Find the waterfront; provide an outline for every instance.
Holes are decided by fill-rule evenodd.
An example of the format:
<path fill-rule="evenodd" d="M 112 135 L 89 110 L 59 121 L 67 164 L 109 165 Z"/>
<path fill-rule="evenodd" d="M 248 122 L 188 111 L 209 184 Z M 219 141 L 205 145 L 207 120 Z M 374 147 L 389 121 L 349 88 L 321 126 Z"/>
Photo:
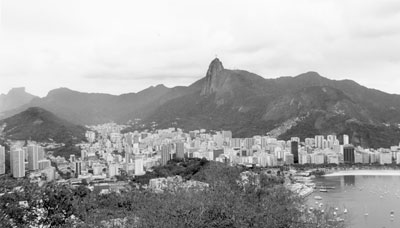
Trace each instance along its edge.
<path fill-rule="evenodd" d="M 362 170 L 358 171 L 352 171 L 335 173 L 320 177 L 314 178 L 314 183 L 318 186 L 328 186 L 328 192 L 320 192 L 317 188 L 309 198 L 309 205 L 315 208 L 320 208 L 319 204 L 323 204 L 322 208 L 329 205 L 337 209 L 337 213 L 343 217 L 351 228 L 370 228 L 383 227 L 388 228 L 393 227 L 400 227 L 400 192 L 400 177 L 398 171 L 381 171 Z M 314 196 L 320 196 L 323 200 L 316 200 Z M 345 209 L 349 212 L 346 214 L 344 213 Z"/>

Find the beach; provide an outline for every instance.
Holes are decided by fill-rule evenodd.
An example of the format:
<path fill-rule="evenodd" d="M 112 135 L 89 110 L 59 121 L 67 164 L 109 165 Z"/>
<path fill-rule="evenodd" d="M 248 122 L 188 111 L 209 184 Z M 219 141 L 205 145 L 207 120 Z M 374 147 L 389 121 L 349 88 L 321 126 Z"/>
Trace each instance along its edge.
<path fill-rule="evenodd" d="M 348 170 L 344 171 L 339 171 L 331 173 L 324 175 L 326 177 L 345 176 L 400 176 L 400 170 Z"/>

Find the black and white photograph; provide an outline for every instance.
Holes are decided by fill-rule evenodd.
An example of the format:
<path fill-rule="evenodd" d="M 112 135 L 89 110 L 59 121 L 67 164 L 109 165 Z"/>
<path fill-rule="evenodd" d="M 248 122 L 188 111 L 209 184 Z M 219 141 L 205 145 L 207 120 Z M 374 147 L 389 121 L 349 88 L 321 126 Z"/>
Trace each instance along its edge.
<path fill-rule="evenodd" d="M 57 0 L 0 0 L 0 228 L 400 228 L 400 0 L 58 0 Z"/>

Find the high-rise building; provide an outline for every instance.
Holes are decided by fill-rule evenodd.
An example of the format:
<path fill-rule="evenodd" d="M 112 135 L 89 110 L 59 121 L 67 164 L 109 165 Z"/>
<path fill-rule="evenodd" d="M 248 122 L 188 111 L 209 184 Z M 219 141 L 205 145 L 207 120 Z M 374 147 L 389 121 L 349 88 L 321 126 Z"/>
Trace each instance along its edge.
<path fill-rule="evenodd" d="M 9 165 L 10 169 L 10 173 L 13 173 L 13 167 L 12 169 L 13 165 L 13 151 L 16 149 L 12 147 L 10 150 L 10 161 Z"/>
<path fill-rule="evenodd" d="M 28 151 L 28 170 L 38 170 L 39 168 L 38 164 L 39 158 L 39 147 L 36 145 L 28 145 L 27 149 Z"/>
<path fill-rule="evenodd" d="M 51 164 L 50 160 L 45 159 L 43 160 L 39 160 L 38 163 L 38 168 L 39 170 L 43 170 L 51 166 Z"/>
<path fill-rule="evenodd" d="M 395 157 L 396 161 L 396 164 L 400 164 L 400 152 L 397 152 Z"/>
<path fill-rule="evenodd" d="M 336 154 L 328 154 L 327 157 L 327 163 L 330 164 L 339 164 L 339 156 Z"/>
<path fill-rule="evenodd" d="M 96 136 L 95 132 L 91 131 L 87 131 L 85 134 L 85 136 L 90 143 L 94 142 L 94 141 L 96 137 Z"/>
<path fill-rule="evenodd" d="M 311 163 L 311 158 L 310 154 L 309 154 L 304 153 L 300 155 L 299 158 L 299 163 L 302 164 L 307 164 Z"/>
<path fill-rule="evenodd" d="M 313 162 L 311 163 L 318 164 L 324 164 L 325 162 L 325 154 L 323 153 L 316 153 L 318 154 L 313 154 L 313 156 L 311 157 L 313 160 Z"/>
<path fill-rule="evenodd" d="M 75 175 L 76 179 L 80 174 L 81 176 L 82 166 L 82 162 L 80 161 L 76 161 L 75 164 Z"/>
<path fill-rule="evenodd" d="M 133 152 L 131 151 L 133 151 L 131 146 L 127 145 L 126 147 L 125 154 L 125 161 L 126 163 L 130 163 L 131 162 L 132 154 Z"/>
<path fill-rule="evenodd" d="M 133 137 L 133 141 L 134 145 L 135 143 L 139 143 L 140 141 L 140 136 L 138 135 L 134 135 Z"/>
<path fill-rule="evenodd" d="M 347 135 L 343 135 L 343 145 L 348 145 L 349 143 L 349 136 Z"/>
<path fill-rule="evenodd" d="M 328 135 L 327 137 L 327 141 L 332 142 L 332 143 L 336 141 L 337 138 L 336 135 Z"/>
<path fill-rule="evenodd" d="M 295 141 L 299 143 L 300 143 L 300 138 L 298 137 L 291 137 L 291 141 L 290 139 L 291 142 Z"/>
<path fill-rule="evenodd" d="M 254 138 L 245 138 L 244 141 L 244 147 L 247 149 L 251 149 L 254 144 L 254 140 L 255 142 Z"/>
<path fill-rule="evenodd" d="M 143 155 L 135 155 L 134 160 L 134 172 L 135 176 L 145 175 L 143 174 L 145 174 L 144 169 L 143 159 Z"/>
<path fill-rule="evenodd" d="M 229 141 L 232 137 L 232 132 L 230 131 L 222 131 L 222 133 L 224 140 L 227 139 L 229 139 Z"/>
<path fill-rule="evenodd" d="M 315 140 L 314 138 L 305 138 L 305 145 L 312 146 L 310 147 L 314 146 Z"/>
<path fill-rule="evenodd" d="M 240 148 L 241 146 L 241 139 L 239 138 L 232 138 L 231 141 L 231 147 L 234 148 Z"/>
<path fill-rule="evenodd" d="M 323 148 L 323 146 L 324 136 L 322 135 L 316 135 L 315 138 L 315 147 L 318 148 Z"/>
<path fill-rule="evenodd" d="M 370 154 L 366 152 L 362 152 L 361 154 L 362 156 L 362 163 L 365 164 L 369 164 L 370 162 Z"/>
<path fill-rule="evenodd" d="M 381 160 L 379 160 L 381 165 L 387 164 L 391 164 L 392 162 L 392 157 L 391 153 L 387 152 L 381 152 L 379 155 L 379 159 Z"/>
<path fill-rule="evenodd" d="M 73 154 L 71 154 L 70 157 L 70 162 L 72 163 L 76 161 L 75 155 Z"/>
<path fill-rule="evenodd" d="M 217 158 L 222 154 L 224 154 L 224 150 L 222 149 L 217 149 L 213 150 L 213 160 L 217 160 L 215 159 Z"/>
<path fill-rule="evenodd" d="M 196 134 L 197 135 L 195 131 L 191 131 L 190 130 L 189 135 L 192 140 L 196 138 Z"/>
<path fill-rule="evenodd" d="M 171 154 L 170 156 L 171 150 L 171 145 L 169 144 L 164 144 L 163 146 L 162 144 L 161 151 L 161 165 L 166 165 L 169 160 L 171 160 Z"/>
<path fill-rule="evenodd" d="M 81 160 L 85 160 L 87 156 L 88 153 L 87 150 L 81 150 Z"/>
<path fill-rule="evenodd" d="M 347 145 L 345 146 L 344 147 L 344 163 L 348 163 L 352 164 L 355 163 L 355 150 L 353 146 L 351 145 Z"/>
<path fill-rule="evenodd" d="M 108 171 L 108 175 L 110 178 L 114 176 L 119 175 L 119 166 L 120 165 L 116 164 L 112 163 L 114 164 L 109 164 Z"/>
<path fill-rule="evenodd" d="M 362 154 L 358 152 L 355 152 L 354 164 L 355 163 L 362 163 Z"/>
<path fill-rule="evenodd" d="M 323 139 L 322 145 L 321 149 L 329 148 L 329 144 L 327 140 L 325 139 Z"/>
<path fill-rule="evenodd" d="M 43 147 L 41 146 L 37 146 L 38 148 L 38 159 L 39 161 L 44 159 L 45 157 L 45 152 Z"/>
<path fill-rule="evenodd" d="M 0 145 L 0 175 L 5 174 L 5 147 Z"/>
<path fill-rule="evenodd" d="M 291 154 L 293 154 L 293 162 L 296 164 L 300 163 L 299 162 L 298 147 L 298 141 L 291 141 Z"/>
<path fill-rule="evenodd" d="M 176 153 L 176 157 L 179 158 L 183 159 L 184 157 L 184 143 L 182 142 L 177 142 L 175 145 Z"/>
<path fill-rule="evenodd" d="M 12 173 L 14 178 L 18 178 L 26 176 L 25 175 L 25 155 L 24 150 L 21 149 L 21 148 L 17 148 L 12 151 Z"/>

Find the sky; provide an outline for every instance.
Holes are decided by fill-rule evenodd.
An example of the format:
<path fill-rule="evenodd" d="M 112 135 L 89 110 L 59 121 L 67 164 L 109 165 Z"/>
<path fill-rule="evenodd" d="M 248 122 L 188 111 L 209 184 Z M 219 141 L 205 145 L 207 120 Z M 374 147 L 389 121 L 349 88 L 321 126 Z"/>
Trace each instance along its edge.
<path fill-rule="evenodd" d="M 167 86 L 188 85 L 205 76 L 209 64 L 217 55 L 227 69 L 243 69 L 267 78 L 276 78 L 282 76 L 295 76 L 308 71 L 315 71 L 324 76 L 336 80 L 351 79 L 365 86 L 400 95 L 400 0 L 255 0 L 249 1 L 223 0 L 148 0 L 144 1 L 122 0 L 0 0 L 0 93 L 7 93 L 12 87 L 26 87 L 27 92 L 43 97 L 52 89 L 63 87 L 84 92 L 97 92 L 115 94 L 137 92 L 153 85 L 162 84 Z"/>

